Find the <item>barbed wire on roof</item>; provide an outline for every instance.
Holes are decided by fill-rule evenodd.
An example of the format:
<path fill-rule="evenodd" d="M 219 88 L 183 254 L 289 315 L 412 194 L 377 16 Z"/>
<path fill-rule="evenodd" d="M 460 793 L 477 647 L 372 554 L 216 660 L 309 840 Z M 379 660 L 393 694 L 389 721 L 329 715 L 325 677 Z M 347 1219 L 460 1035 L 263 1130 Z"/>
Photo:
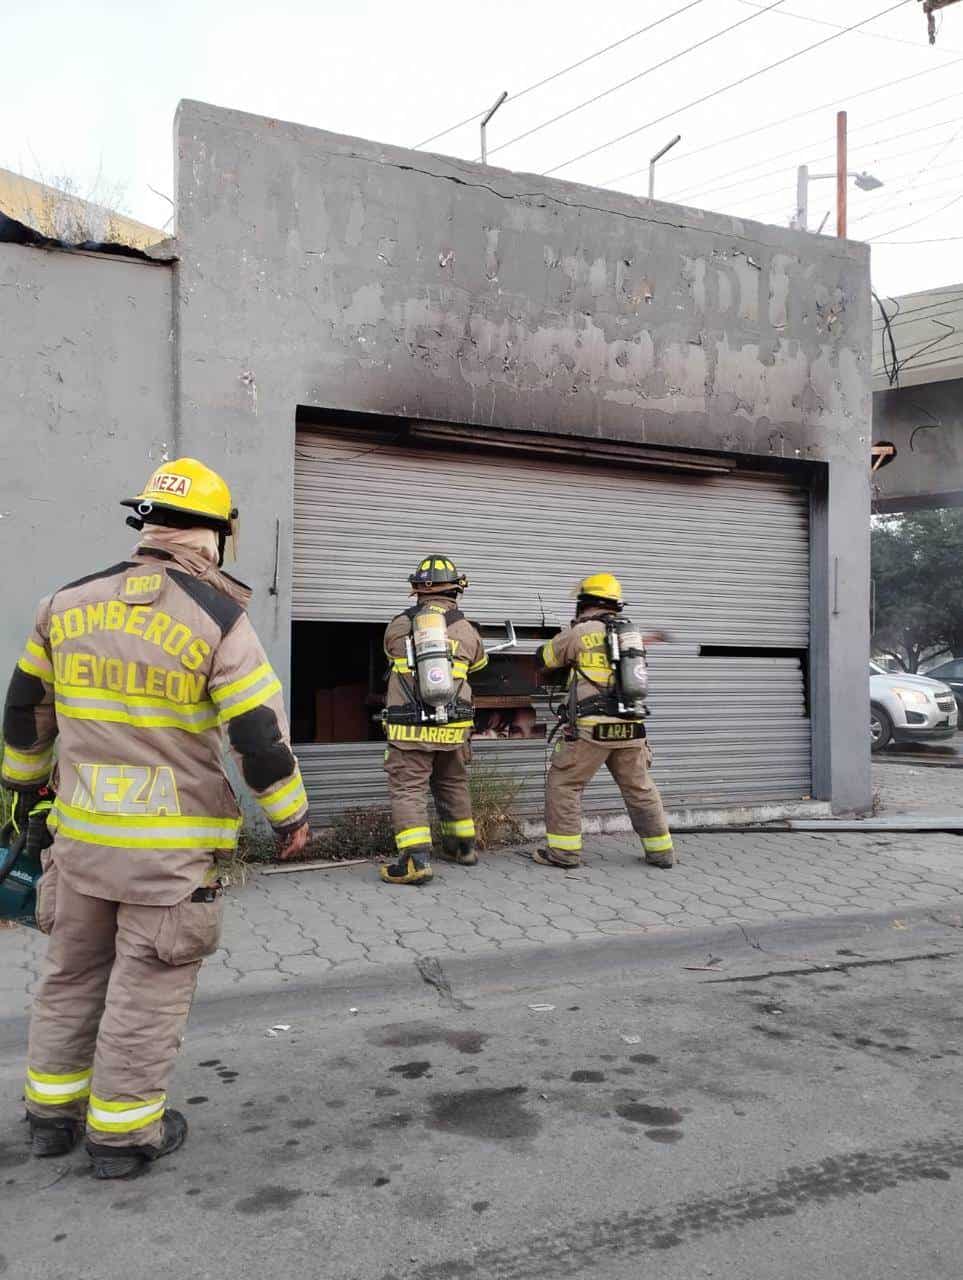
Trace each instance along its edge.
<path fill-rule="evenodd" d="M 872 22 L 876 21 L 913 0 L 898 0 L 894 4 L 818 41 L 747 74 L 684 105 L 623 133 L 543 171 L 543 176 L 548 176 L 602 151 L 697 106 L 717 98 L 797 59 L 815 51 Z"/>
<path fill-rule="evenodd" d="M 769 12 L 785 2 L 785 0 L 771 0 L 766 8 L 757 10 L 750 15 L 644 69 L 636 74 L 593 95 L 586 99 L 488 150 L 488 155 L 492 155 L 543 130 L 600 101 L 614 93 L 687 56 Z"/>
<path fill-rule="evenodd" d="M 511 95 L 511 101 L 514 103 L 552 82 L 665 23 L 706 1 L 704 0 L 690 0 L 686 4 L 657 20 L 624 36 L 610 44 L 590 54 L 534 83 L 527 86 Z M 413 149 L 417 149 L 441 138 L 468 124 L 481 120 L 488 108 L 482 110 L 416 144 Z"/>

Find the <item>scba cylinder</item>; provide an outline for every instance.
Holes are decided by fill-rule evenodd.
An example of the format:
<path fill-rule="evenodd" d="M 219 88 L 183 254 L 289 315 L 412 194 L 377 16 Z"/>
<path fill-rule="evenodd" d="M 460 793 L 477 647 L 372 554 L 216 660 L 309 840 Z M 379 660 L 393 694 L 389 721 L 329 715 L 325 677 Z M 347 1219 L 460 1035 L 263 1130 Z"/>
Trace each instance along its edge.
<path fill-rule="evenodd" d="M 617 666 L 620 692 L 624 702 L 632 703 L 644 700 L 648 691 L 648 673 L 642 636 L 637 626 L 628 619 L 618 619 L 611 624 L 610 630 L 613 665 Z"/>
<path fill-rule="evenodd" d="M 447 629 L 443 614 L 433 610 L 424 610 L 415 615 L 412 624 L 412 639 L 417 669 L 418 688 L 421 699 L 427 705 L 436 707 L 448 705 L 454 698 L 454 681 Z"/>

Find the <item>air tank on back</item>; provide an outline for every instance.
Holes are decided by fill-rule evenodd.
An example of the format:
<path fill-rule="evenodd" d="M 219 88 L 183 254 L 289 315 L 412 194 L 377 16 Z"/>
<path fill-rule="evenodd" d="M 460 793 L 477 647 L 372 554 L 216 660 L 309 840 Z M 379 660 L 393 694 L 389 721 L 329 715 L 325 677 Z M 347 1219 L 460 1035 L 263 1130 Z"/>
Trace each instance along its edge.
<path fill-rule="evenodd" d="M 412 641 L 417 672 L 418 692 L 423 703 L 436 709 L 436 714 L 454 700 L 455 691 L 450 646 L 444 615 L 437 610 L 426 608 L 416 613 L 412 621 Z"/>

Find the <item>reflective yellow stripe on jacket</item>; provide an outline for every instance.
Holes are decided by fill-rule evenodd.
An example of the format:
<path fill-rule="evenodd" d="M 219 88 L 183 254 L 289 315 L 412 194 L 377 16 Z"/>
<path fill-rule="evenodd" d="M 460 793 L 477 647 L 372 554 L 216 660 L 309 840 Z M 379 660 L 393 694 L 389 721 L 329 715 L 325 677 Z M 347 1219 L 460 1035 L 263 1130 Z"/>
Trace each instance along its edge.
<path fill-rule="evenodd" d="M 231 850 L 235 847 L 241 822 L 240 818 L 176 815 L 135 815 L 105 814 L 78 808 L 57 797 L 47 827 L 63 836 L 80 842 L 102 846 L 122 848 Z"/>
<path fill-rule="evenodd" d="M 2 774 L 3 780 L 17 785 L 45 782 L 49 776 L 53 761 L 53 746 L 42 748 L 35 752 L 24 752 L 6 744 L 3 755 Z"/>
<path fill-rule="evenodd" d="M 94 689 L 57 683 L 55 691 L 55 708 L 58 715 L 74 719 L 119 723 L 142 728 L 177 728 L 194 733 L 201 733 L 216 727 L 218 723 L 217 711 L 211 702 L 187 703 L 175 703 L 163 698 L 130 694 L 103 688 Z"/>
<path fill-rule="evenodd" d="M 44 648 L 31 640 L 27 640 L 23 654 L 18 661 L 19 668 L 28 674 L 38 677 L 47 683 L 51 683 L 53 679 L 53 668 Z"/>
<path fill-rule="evenodd" d="M 281 684 L 269 663 L 265 663 L 236 681 L 211 689 L 210 693 L 217 709 L 222 724 L 262 704 L 281 691 Z"/>
<path fill-rule="evenodd" d="M 299 769 L 294 777 L 279 784 L 265 793 L 256 797 L 265 815 L 274 826 L 279 826 L 307 806 L 307 798 Z"/>

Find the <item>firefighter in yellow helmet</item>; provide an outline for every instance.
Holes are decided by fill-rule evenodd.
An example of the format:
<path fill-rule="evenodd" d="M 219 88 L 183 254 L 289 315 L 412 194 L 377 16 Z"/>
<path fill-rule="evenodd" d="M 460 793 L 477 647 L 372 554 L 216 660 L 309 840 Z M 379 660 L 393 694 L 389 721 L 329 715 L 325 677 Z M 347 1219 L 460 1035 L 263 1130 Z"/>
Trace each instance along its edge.
<path fill-rule="evenodd" d="M 657 787 L 649 774 L 651 755 L 646 739 L 644 722 L 647 681 L 644 646 L 646 641 L 665 638 L 660 632 L 644 637 L 622 613 L 624 603 L 620 581 L 609 573 L 596 573 L 582 580 L 576 588 L 577 610 L 573 623 L 540 648 L 538 656 L 544 669 L 569 669 L 562 735 L 554 748 L 546 784 L 546 820 L 547 848 L 532 855 L 541 864 L 567 868 L 579 865 L 581 853 L 581 799 L 584 788 L 604 763 L 619 787 L 648 864 L 669 869 L 674 863 L 673 845 Z"/>
<path fill-rule="evenodd" d="M 2 782 L 16 791 L 19 821 L 36 808 L 35 796 L 50 779 L 55 790 L 37 908 L 38 924 L 50 937 L 45 967 L 31 1016 L 25 1096 L 34 1155 L 61 1156 L 84 1133 L 96 1177 L 129 1178 L 182 1144 L 186 1119 L 166 1106 L 168 1081 L 181 1040 L 201 962 L 219 943 L 223 903 L 218 864 L 234 850 L 242 818 L 221 762 L 225 733 L 247 785 L 276 833 L 282 859 L 301 851 L 308 838 L 306 795 L 291 747 L 280 685 L 246 614 L 250 590 L 219 568 L 237 514 L 223 479 L 197 460 L 185 458 L 160 465 L 139 495 L 124 502 L 142 539 L 129 557 L 58 589 L 39 604 L 34 626 L 10 683 L 4 712 Z"/>
<path fill-rule="evenodd" d="M 481 636 L 458 608 L 458 596 L 469 584 L 448 557 L 435 555 L 423 559 L 409 579 L 416 604 L 389 622 L 383 643 L 390 666 L 384 721 L 388 742 L 385 759 L 398 861 L 381 868 L 382 879 L 391 884 L 423 884 L 432 878 L 428 794 L 433 796 L 441 827 L 443 857 L 464 866 L 476 865 L 475 832 L 468 781 L 473 710 L 470 676 L 488 665 Z"/>

